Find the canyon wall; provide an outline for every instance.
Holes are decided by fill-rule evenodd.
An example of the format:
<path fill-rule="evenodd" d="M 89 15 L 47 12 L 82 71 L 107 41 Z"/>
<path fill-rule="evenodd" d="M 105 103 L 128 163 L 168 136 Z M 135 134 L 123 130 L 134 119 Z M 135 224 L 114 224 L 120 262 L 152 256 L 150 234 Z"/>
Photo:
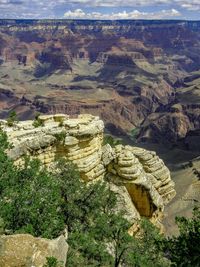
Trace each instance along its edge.
<path fill-rule="evenodd" d="M 88 113 L 99 116 L 105 123 L 106 129 L 114 135 L 129 135 L 134 128 L 139 129 L 138 141 L 167 143 L 170 148 L 177 145 L 190 151 L 195 148 L 194 135 L 195 140 L 199 140 L 198 128 L 200 123 L 199 108 L 199 80 L 200 50 L 200 22 L 174 21 L 153 21 L 134 20 L 128 21 L 50 20 L 0 20 L 0 118 L 6 118 L 11 110 L 15 110 L 21 120 L 34 118 L 35 113 L 54 114 L 58 113 L 75 114 Z M 174 105 L 180 104 L 182 109 L 179 113 L 171 111 Z"/>
<path fill-rule="evenodd" d="M 103 145 L 103 141 L 104 123 L 97 117 L 85 114 L 70 118 L 68 115 L 59 114 L 55 115 L 43 115 L 39 117 L 38 121 L 20 121 L 9 127 L 6 121 L 0 120 L 1 127 L 7 134 L 9 142 L 12 144 L 12 148 L 6 153 L 20 166 L 24 161 L 23 156 L 27 155 L 33 158 L 39 158 L 44 164 L 50 168 L 54 166 L 55 160 L 63 157 L 72 161 L 78 166 L 82 179 L 88 182 L 99 180 L 99 179 L 108 181 L 113 191 L 116 191 L 121 204 L 124 210 L 128 220 L 134 224 L 136 219 L 144 216 L 152 220 L 156 225 L 160 225 L 165 205 L 175 196 L 174 183 L 171 179 L 169 170 L 155 152 L 150 151 L 137 147 L 118 145 L 113 148 L 108 144 Z"/>

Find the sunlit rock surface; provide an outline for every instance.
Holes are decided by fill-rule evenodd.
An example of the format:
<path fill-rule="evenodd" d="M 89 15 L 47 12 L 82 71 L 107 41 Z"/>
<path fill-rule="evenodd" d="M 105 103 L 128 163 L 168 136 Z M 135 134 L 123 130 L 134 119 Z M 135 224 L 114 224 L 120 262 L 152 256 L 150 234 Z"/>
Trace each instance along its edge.
<path fill-rule="evenodd" d="M 1 121 L 1 127 L 7 134 L 12 147 L 7 153 L 18 165 L 23 164 L 23 156 L 28 155 L 33 158 L 39 158 L 45 165 L 50 166 L 54 161 L 60 157 L 64 157 L 74 162 L 78 167 L 82 178 L 86 181 L 93 181 L 101 179 L 105 179 L 111 183 L 112 190 L 118 193 L 119 203 L 123 208 L 127 217 L 132 223 L 142 215 L 152 220 L 155 224 L 159 225 L 163 215 L 164 206 L 175 196 L 174 183 L 171 179 L 169 170 L 155 152 L 136 147 L 119 145 L 113 148 L 108 144 L 103 147 L 103 142 L 104 122 L 97 117 L 86 114 L 71 118 L 67 115 L 61 114 L 56 115 L 40 116 L 40 127 L 35 127 L 33 121 L 24 121 L 16 123 L 11 127 L 7 126 L 6 121 Z"/>
<path fill-rule="evenodd" d="M 62 264 L 59 266 L 65 266 L 68 248 L 68 245 L 66 241 L 64 236 L 61 236 L 56 239 L 52 240 L 41 238 L 36 238 L 28 234 L 15 234 L 17 235 L 4 236 L 0 236 L 0 267 L 20 267 L 24 266 L 29 267 L 43 267 L 46 262 L 46 257 L 54 257 Z"/>

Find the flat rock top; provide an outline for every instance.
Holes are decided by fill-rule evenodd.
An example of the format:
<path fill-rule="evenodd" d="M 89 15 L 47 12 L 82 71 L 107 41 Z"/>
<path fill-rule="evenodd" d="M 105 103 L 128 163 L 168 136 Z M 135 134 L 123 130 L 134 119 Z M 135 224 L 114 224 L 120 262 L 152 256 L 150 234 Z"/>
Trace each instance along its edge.
<path fill-rule="evenodd" d="M 39 116 L 40 124 L 38 127 L 34 126 L 34 121 L 30 120 L 26 121 L 13 122 L 13 126 L 8 126 L 6 120 L 0 120 L 0 124 L 2 128 L 7 134 L 9 140 L 13 142 L 14 141 L 20 141 L 41 134 L 48 135 L 52 135 L 56 133 L 63 132 L 71 134 L 69 135 L 79 136 L 90 135 L 92 136 L 99 133 L 102 133 L 104 129 L 104 125 L 103 121 L 98 118 L 100 117 L 93 116 L 89 114 L 83 114 L 79 115 L 75 118 L 71 118 L 67 115 L 63 114 L 58 114 L 54 115 L 43 115 Z"/>

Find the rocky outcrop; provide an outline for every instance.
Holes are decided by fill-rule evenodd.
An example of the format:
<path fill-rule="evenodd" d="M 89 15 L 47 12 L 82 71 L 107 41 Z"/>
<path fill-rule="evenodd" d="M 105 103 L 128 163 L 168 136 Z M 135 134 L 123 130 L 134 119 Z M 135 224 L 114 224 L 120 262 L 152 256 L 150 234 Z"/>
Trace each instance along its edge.
<path fill-rule="evenodd" d="M 144 141 L 150 141 L 168 143 L 169 146 L 175 144 L 181 146 L 187 150 L 198 151 L 197 145 L 199 141 L 200 116 L 200 111 L 199 106 L 194 104 L 193 106 L 187 105 L 189 106 L 178 104 L 172 104 L 158 110 L 147 117 L 142 124 L 140 134 L 138 139 Z M 196 141 L 191 141 L 196 137 Z"/>
<path fill-rule="evenodd" d="M 101 179 L 105 179 L 110 182 L 114 191 L 118 192 L 119 198 L 119 202 L 123 208 L 128 219 L 134 224 L 135 219 L 139 219 L 141 215 L 150 218 L 155 224 L 159 224 L 163 213 L 164 207 L 175 195 L 174 184 L 170 176 L 170 172 L 159 157 L 153 152 L 137 147 L 125 146 L 119 145 L 113 148 L 109 144 L 102 146 L 103 138 L 104 124 L 99 118 L 91 115 L 82 115 L 72 118 L 66 115 L 60 114 L 55 115 L 43 116 L 39 117 L 40 127 L 33 127 L 37 124 L 32 121 L 24 121 L 16 123 L 13 127 L 8 127 L 5 121 L 1 121 L 1 127 L 7 134 L 12 147 L 7 153 L 18 165 L 23 164 L 23 156 L 28 155 L 33 158 L 38 158 L 46 165 L 50 167 L 58 157 L 64 157 L 74 162 L 78 167 L 82 178 L 86 181 L 93 181 Z"/>
<path fill-rule="evenodd" d="M 126 189 L 138 213 L 134 217 L 138 219 L 138 215 L 146 217 L 150 219 L 159 227 L 161 222 L 165 205 L 175 196 L 174 183 L 171 179 L 169 171 L 161 159 L 157 156 L 155 152 L 149 151 L 136 147 L 117 145 L 114 150 L 116 155 L 114 161 L 111 161 L 108 166 L 108 177 L 110 177 L 111 181 L 119 186 L 123 185 Z"/>
<path fill-rule="evenodd" d="M 135 65 L 133 61 L 135 60 L 144 61 L 145 59 L 145 57 L 141 54 L 143 53 L 135 52 L 111 52 L 109 53 L 99 53 L 99 55 L 97 59 L 97 62 L 104 63 L 108 65 L 114 65 L 118 64 L 120 66 L 130 66 L 128 67 L 135 66 Z"/>
<path fill-rule="evenodd" d="M 50 240 L 41 238 L 36 238 L 28 234 L 15 234 L 17 235 L 4 236 L 0 236 L 0 267 L 20 267 L 24 266 L 29 267 L 43 267 L 46 262 L 46 257 L 54 257 L 60 262 L 60 266 L 65 266 L 68 248 L 68 245 L 64 236 L 61 236 L 54 240 Z"/>

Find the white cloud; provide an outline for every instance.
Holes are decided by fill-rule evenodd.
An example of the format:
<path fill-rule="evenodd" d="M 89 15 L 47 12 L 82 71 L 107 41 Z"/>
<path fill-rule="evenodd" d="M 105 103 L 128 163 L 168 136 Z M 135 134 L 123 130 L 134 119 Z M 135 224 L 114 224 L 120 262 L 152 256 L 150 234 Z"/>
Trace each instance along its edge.
<path fill-rule="evenodd" d="M 86 14 L 83 10 L 79 9 L 77 9 L 73 11 L 70 10 L 68 11 L 64 14 L 64 17 L 69 18 L 78 18 L 80 19 L 85 18 L 90 14 Z"/>
<path fill-rule="evenodd" d="M 200 13 L 200 0 L 0 0 L 0 18 L 15 18 L 19 17 L 24 18 L 51 18 L 55 17 L 60 18 L 62 17 L 63 10 L 70 10 L 65 13 L 65 17 L 72 18 L 83 18 L 120 19 L 131 19 L 144 18 L 148 19 L 161 18 L 198 18 L 198 14 Z M 106 10 L 107 14 L 110 10 L 114 10 L 118 7 L 118 12 L 107 15 L 97 12 L 100 10 Z M 148 10 L 152 10 L 155 6 L 157 11 L 159 9 L 163 11 L 148 12 Z M 89 13 L 85 10 L 89 8 L 95 11 Z M 188 17 L 186 11 L 190 11 Z M 180 17 L 180 11 L 184 15 Z M 129 10 L 133 8 L 133 12 Z M 142 10 L 145 6 L 145 11 Z"/>
<path fill-rule="evenodd" d="M 189 2 L 185 1 L 182 3 L 181 2 L 181 7 L 190 11 L 199 11 L 200 9 L 200 2 L 199 0 L 197 1 L 193 1 Z"/>
<path fill-rule="evenodd" d="M 98 19 L 107 20 L 112 19 L 110 20 L 130 19 L 160 19 L 177 17 L 181 16 L 181 13 L 175 9 L 166 10 L 162 10 L 159 12 L 141 12 L 136 9 L 130 12 L 125 11 L 125 10 L 121 12 L 108 14 L 105 14 L 98 12 L 85 13 L 82 9 L 77 9 L 73 11 L 70 10 L 66 12 L 65 11 L 64 18 L 73 19 Z"/>

